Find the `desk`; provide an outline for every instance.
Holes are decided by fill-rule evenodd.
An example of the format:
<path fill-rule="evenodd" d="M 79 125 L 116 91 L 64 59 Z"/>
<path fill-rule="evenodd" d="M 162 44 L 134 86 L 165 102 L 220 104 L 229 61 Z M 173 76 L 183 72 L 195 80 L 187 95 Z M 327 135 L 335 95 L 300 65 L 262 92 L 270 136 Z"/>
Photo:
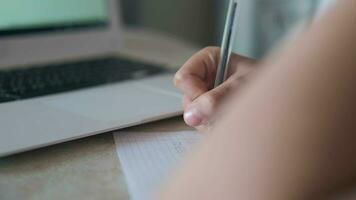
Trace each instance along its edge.
<path fill-rule="evenodd" d="M 60 199 L 99 199 L 103 200 L 116 199 L 128 199 L 128 194 L 124 178 L 116 152 L 114 141 L 111 133 L 107 133 L 56 145 L 0 159 L 0 200 L 14 199 L 18 200 L 23 199 L 49 199 L 53 200 Z M 188 44 L 168 36 L 151 31 L 135 30 L 132 29 L 123 31 L 124 40 L 124 44 L 120 54 L 149 61 L 164 63 L 173 68 L 179 66 L 197 50 L 197 49 Z M 184 130 L 188 129 L 184 124 L 179 116 L 175 118 L 146 125 L 139 126 L 131 129 L 139 131 L 151 131 Z"/>

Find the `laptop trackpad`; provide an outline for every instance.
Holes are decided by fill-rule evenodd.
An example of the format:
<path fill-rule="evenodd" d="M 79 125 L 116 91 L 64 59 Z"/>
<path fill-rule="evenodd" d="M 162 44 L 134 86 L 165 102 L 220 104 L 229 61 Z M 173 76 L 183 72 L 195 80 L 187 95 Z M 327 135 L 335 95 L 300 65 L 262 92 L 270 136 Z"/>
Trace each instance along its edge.
<path fill-rule="evenodd" d="M 120 84 L 116 85 L 94 89 L 80 91 L 51 97 L 44 101 L 46 105 L 57 108 L 92 119 L 104 122 L 119 122 L 117 121 L 127 122 L 143 120 L 161 115 L 167 114 L 170 112 L 177 112 L 181 107 L 181 100 L 175 96 L 169 95 L 162 92 L 148 89 L 135 84 Z"/>

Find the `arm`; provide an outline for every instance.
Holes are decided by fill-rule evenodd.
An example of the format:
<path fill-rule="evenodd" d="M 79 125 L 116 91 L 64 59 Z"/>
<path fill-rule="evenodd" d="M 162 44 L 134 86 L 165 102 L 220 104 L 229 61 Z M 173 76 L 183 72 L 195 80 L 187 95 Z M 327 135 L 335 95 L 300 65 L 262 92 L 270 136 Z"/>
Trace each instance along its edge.
<path fill-rule="evenodd" d="M 356 1 L 346 0 L 340 2 L 329 14 L 311 27 L 309 31 L 287 47 L 264 62 L 255 80 L 248 85 L 243 92 L 239 94 L 239 98 L 233 97 L 227 105 L 229 109 L 224 117 L 214 128 L 211 133 L 187 164 L 176 176 L 173 182 L 167 186 L 161 195 L 161 199 L 257 199 L 271 200 L 294 199 L 316 199 L 331 191 L 348 186 L 356 180 L 356 159 L 354 155 L 356 151 L 355 123 L 356 113 Z"/>

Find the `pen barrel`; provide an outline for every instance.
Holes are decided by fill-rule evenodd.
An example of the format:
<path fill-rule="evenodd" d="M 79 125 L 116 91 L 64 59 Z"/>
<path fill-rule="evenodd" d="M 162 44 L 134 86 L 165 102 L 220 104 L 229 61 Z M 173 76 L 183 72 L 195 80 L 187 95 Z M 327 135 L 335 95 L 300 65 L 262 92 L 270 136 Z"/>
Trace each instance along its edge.
<path fill-rule="evenodd" d="M 214 87 L 216 87 L 223 83 L 226 80 L 229 69 L 229 66 L 232 53 L 232 49 L 234 42 L 233 42 L 235 38 L 236 32 L 237 23 L 236 23 L 238 15 L 238 3 L 234 0 L 230 0 L 230 2 L 225 24 L 224 34 L 221 47 L 221 50 L 219 62 L 217 69 L 216 77 Z"/>

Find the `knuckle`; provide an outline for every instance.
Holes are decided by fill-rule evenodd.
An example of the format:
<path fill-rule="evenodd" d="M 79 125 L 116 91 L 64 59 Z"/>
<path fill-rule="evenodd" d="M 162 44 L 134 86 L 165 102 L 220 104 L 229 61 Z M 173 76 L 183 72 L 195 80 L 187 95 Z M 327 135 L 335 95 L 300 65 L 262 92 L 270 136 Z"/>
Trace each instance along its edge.
<path fill-rule="evenodd" d="M 203 51 L 210 51 L 219 49 L 219 47 L 213 46 L 208 46 L 204 48 L 203 47 Z"/>
<path fill-rule="evenodd" d="M 212 46 L 208 46 L 202 49 L 203 52 L 207 52 L 211 50 L 213 47 Z"/>
<path fill-rule="evenodd" d="M 202 49 L 202 53 L 212 54 L 213 55 L 217 54 L 217 52 L 218 52 L 220 48 L 218 47 L 213 46 L 210 46 L 206 47 Z"/>
<path fill-rule="evenodd" d="M 216 68 L 219 58 L 220 53 L 220 49 L 221 48 L 217 47 L 210 46 L 203 49 L 202 54 L 204 54 L 208 59 L 204 62 L 206 62 L 205 64 L 206 66 L 210 66 L 212 68 Z"/>
<path fill-rule="evenodd" d="M 182 74 L 184 73 L 178 72 L 177 72 L 174 77 L 173 81 L 175 86 L 179 86 L 183 80 L 184 80 L 186 75 Z"/>

